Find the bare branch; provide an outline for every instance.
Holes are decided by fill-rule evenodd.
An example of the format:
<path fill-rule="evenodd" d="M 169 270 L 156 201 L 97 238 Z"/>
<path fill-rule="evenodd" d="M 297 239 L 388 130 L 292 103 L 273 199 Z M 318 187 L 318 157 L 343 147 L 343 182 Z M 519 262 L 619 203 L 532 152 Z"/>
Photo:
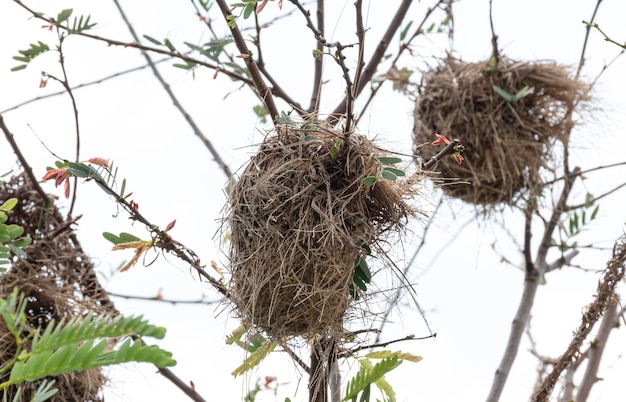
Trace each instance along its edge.
<path fill-rule="evenodd" d="M 391 340 L 391 341 L 376 343 L 368 345 L 364 345 L 355 347 L 348 350 L 345 350 L 338 353 L 338 358 L 343 358 L 352 356 L 359 351 L 368 349 L 379 348 L 384 348 L 394 343 L 416 340 L 423 340 L 432 338 L 436 338 L 437 334 L 433 332 L 433 334 L 427 336 L 421 337 L 416 337 L 413 335 L 409 335 L 402 338 Z"/>
<path fill-rule="evenodd" d="M 554 207 L 550 218 L 546 224 L 545 231 L 538 249 L 534 264 L 534 269 L 526 273 L 523 292 L 512 324 L 511 330 L 503 356 L 495 374 L 489 394 L 486 402 L 498 402 L 518 352 L 520 343 L 530 315 L 541 276 L 545 274 L 549 267 L 546 261 L 547 254 L 551 244 L 552 234 L 565 207 L 574 182 L 580 172 L 580 168 L 576 167 L 566 179 L 558 201 Z"/>
<path fill-rule="evenodd" d="M 608 191 L 604 193 L 599 196 L 595 197 L 587 202 L 575 205 L 565 207 L 565 212 L 578 209 L 583 207 L 592 205 L 599 200 L 609 195 L 626 186 L 626 182 L 623 183 Z"/>
<path fill-rule="evenodd" d="M 6 125 L 3 117 L 0 112 L 0 127 L 5 135 L 5 139 L 6 138 L 17 157 L 21 165 L 36 191 L 41 196 L 44 201 L 46 205 L 50 205 L 51 201 L 40 185 L 38 179 L 34 175 L 32 168 L 26 159 L 15 141 L 14 137 Z"/>
<path fill-rule="evenodd" d="M 348 96 L 352 96 L 356 99 L 360 94 L 366 85 L 370 82 L 388 47 L 391 42 L 393 37 L 399 28 L 413 0 L 402 0 L 393 18 L 390 22 L 387 30 L 381 39 L 372 56 L 364 69 L 360 79 L 359 85 L 354 90 L 353 95 L 347 94 L 346 98 L 338 105 L 328 118 L 328 122 L 333 125 L 337 123 L 341 117 L 346 113 L 348 104 Z"/>
<path fill-rule="evenodd" d="M 158 302 L 171 304 L 175 305 L 180 304 L 197 304 L 208 305 L 221 302 L 218 300 L 209 300 L 204 297 L 195 300 L 169 299 L 163 298 L 159 293 L 155 296 L 143 296 L 123 294 L 112 292 L 108 292 L 109 296 L 133 300 L 137 300 Z"/>
<path fill-rule="evenodd" d="M 207 148 L 213 157 L 215 161 L 229 180 L 232 179 L 232 172 L 220 155 L 217 150 L 195 122 L 191 116 L 182 105 L 168 84 L 160 73 L 150 55 L 145 50 L 142 54 L 147 62 L 154 75 L 170 98 L 175 106 L 190 126 L 195 134 Z M 139 43 L 140 39 L 122 8 L 118 0 L 113 0 L 120 14 L 135 42 Z"/>
<path fill-rule="evenodd" d="M 593 386 L 598 380 L 597 374 L 602 357 L 609 335 L 618 323 L 617 303 L 610 306 L 605 313 L 600 324 L 596 338 L 592 342 L 588 354 L 588 363 L 583 378 L 580 383 L 577 395 L 575 400 L 578 402 L 584 402 L 586 401 Z"/>

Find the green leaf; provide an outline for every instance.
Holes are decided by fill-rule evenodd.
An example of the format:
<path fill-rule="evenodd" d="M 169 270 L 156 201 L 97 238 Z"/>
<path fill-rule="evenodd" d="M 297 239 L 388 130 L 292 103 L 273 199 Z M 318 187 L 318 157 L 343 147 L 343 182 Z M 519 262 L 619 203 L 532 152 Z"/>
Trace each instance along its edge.
<path fill-rule="evenodd" d="M 515 94 L 513 98 L 513 102 L 516 102 L 529 95 L 534 93 L 534 87 L 530 87 L 526 86 L 520 90 Z"/>
<path fill-rule="evenodd" d="M 330 153 L 333 158 L 335 158 L 339 151 L 342 141 L 341 139 L 338 139 L 333 145 L 331 149 L 330 148 Z"/>
<path fill-rule="evenodd" d="M 364 178 L 361 181 L 362 184 L 368 186 L 373 186 L 377 181 L 378 180 L 377 177 L 373 176 L 368 176 Z"/>
<path fill-rule="evenodd" d="M 274 350 L 276 345 L 270 340 L 265 340 L 262 345 L 249 355 L 240 366 L 235 369 L 231 374 L 235 377 L 244 373 L 252 369 L 258 365 L 266 356 Z"/>
<path fill-rule="evenodd" d="M 112 233 L 108 232 L 103 232 L 102 234 L 104 238 L 115 245 L 122 243 L 124 242 L 116 235 Z"/>
<path fill-rule="evenodd" d="M 390 172 L 393 174 L 397 176 L 402 177 L 406 175 L 404 171 L 402 170 L 390 167 L 386 167 L 382 170 Z"/>
<path fill-rule="evenodd" d="M 56 22 L 59 25 L 67 20 L 71 15 L 73 11 L 73 9 L 64 9 L 57 15 Z"/>
<path fill-rule="evenodd" d="M 123 232 L 121 232 L 119 236 L 119 237 L 122 242 L 122 243 L 126 243 L 136 241 L 140 241 L 141 239 L 129 233 Z"/>
<path fill-rule="evenodd" d="M 26 68 L 28 66 L 25 64 L 23 65 L 19 65 L 11 68 L 10 71 L 13 72 L 22 70 Z"/>
<path fill-rule="evenodd" d="M 255 9 L 255 3 L 253 2 L 249 2 L 245 7 L 243 13 L 243 15 L 244 19 L 248 19 L 251 16 Z"/>
<path fill-rule="evenodd" d="M 382 360 L 373 367 L 368 369 L 368 368 L 362 366 L 361 370 L 348 382 L 345 395 L 343 401 L 347 401 L 357 397 L 360 392 L 365 390 L 369 386 L 400 365 L 403 361 L 395 357 L 387 358 Z"/>
<path fill-rule="evenodd" d="M 512 102 L 513 100 L 513 95 L 510 94 L 498 86 L 493 84 L 492 89 L 506 101 L 508 102 Z"/>
<path fill-rule="evenodd" d="M 363 280 L 363 282 L 368 283 L 372 282 L 371 281 L 372 275 L 366 262 L 365 259 L 358 255 L 357 260 L 355 266 L 355 271 L 357 275 L 358 273 L 359 278 Z"/>
<path fill-rule="evenodd" d="M 397 176 L 393 173 L 387 170 L 383 170 L 381 173 L 381 176 L 386 179 L 391 181 L 395 181 L 397 178 Z"/>
<path fill-rule="evenodd" d="M 163 46 L 163 43 L 162 43 L 154 38 L 150 36 L 146 35 L 143 35 L 144 38 L 150 42 L 154 44 L 159 46 Z"/>
<path fill-rule="evenodd" d="M 378 160 L 384 165 L 391 165 L 396 164 L 402 162 L 402 159 L 395 157 L 379 157 Z"/>
<path fill-rule="evenodd" d="M 400 35 L 400 41 L 404 41 L 413 22 L 412 19 L 401 32 Z"/>
<path fill-rule="evenodd" d="M 362 281 L 361 277 L 356 274 L 356 271 L 355 274 L 353 276 L 353 281 L 361 290 L 365 292 L 367 291 L 367 287 L 363 280 Z"/>
<path fill-rule="evenodd" d="M 324 53 L 318 49 L 314 49 L 312 52 L 314 58 L 317 58 L 319 57 Z"/>
<path fill-rule="evenodd" d="M 594 220 L 596 217 L 599 210 L 599 205 L 597 205 L 592 212 L 590 219 L 590 220 Z"/>
<path fill-rule="evenodd" d="M 165 46 L 172 52 L 176 52 L 176 49 L 170 40 L 166 38 L 164 41 Z"/>
<path fill-rule="evenodd" d="M 377 351 L 371 352 L 365 355 L 365 357 L 369 358 L 382 359 L 387 358 L 396 357 L 400 359 L 413 362 L 417 362 L 422 361 L 423 357 L 411 354 L 398 351 L 380 350 L 382 351 Z"/>
<path fill-rule="evenodd" d="M 11 210 L 17 205 L 18 201 L 18 199 L 16 198 L 11 198 L 7 200 L 1 205 L 0 206 L 0 210 L 6 211 L 10 211 Z"/>
<path fill-rule="evenodd" d="M 246 332 L 247 332 L 247 328 L 246 326 L 242 324 L 226 337 L 226 343 L 227 345 L 231 345 L 234 343 L 238 343 Z"/>

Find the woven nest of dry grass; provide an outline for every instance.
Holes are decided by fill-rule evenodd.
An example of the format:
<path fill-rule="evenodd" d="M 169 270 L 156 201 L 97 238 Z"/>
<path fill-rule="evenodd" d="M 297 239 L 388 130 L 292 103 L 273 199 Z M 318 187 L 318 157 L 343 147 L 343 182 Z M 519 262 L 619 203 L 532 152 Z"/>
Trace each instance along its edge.
<path fill-rule="evenodd" d="M 409 185 L 398 181 L 379 180 L 373 187 L 360 183 L 367 175 L 380 177 L 382 166 L 378 158 L 387 154 L 365 137 L 355 134 L 346 137 L 341 133 L 318 127 L 311 130 L 301 130 L 290 127 L 281 127 L 266 138 L 241 175 L 230 195 L 230 212 L 228 217 L 231 233 L 231 278 L 229 290 L 237 315 L 250 327 L 260 329 L 274 339 L 300 335 L 308 339 L 323 334 L 334 334 L 341 331 L 346 311 L 354 300 L 349 291 L 353 278 L 355 259 L 363 250 L 356 242 L 364 242 L 374 248 L 390 230 L 399 230 L 414 211 L 405 201 Z M 336 156 L 331 150 L 339 144 Z"/>
<path fill-rule="evenodd" d="M 435 132 L 453 138 L 459 138 L 465 149 L 465 162 L 460 166 L 450 157 L 440 162 L 437 168 L 445 182 L 459 179 L 470 184 L 443 185 L 443 190 L 447 195 L 476 205 L 489 206 L 504 203 L 513 205 L 521 194 L 541 184 L 541 170 L 549 166 L 548 162 L 554 160 L 552 151 L 554 143 L 568 139 L 573 123 L 568 117 L 568 109 L 577 101 L 586 99 L 589 87 L 585 84 L 572 78 L 566 67 L 550 62 L 519 62 L 501 57 L 496 71 L 486 72 L 487 62 L 469 63 L 447 57 L 438 67 L 424 74 L 415 109 L 414 142 L 417 154 L 427 161 L 438 151 L 431 146 L 420 146 L 435 139 Z M 533 91 L 517 101 L 508 101 L 494 90 L 495 85 L 513 96 L 526 87 Z"/>
<path fill-rule="evenodd" d="M 21 225 L 33 240 L 32 244 L 25 248 L 27 259 L 16 259 L 9 270 L 0 279 L 0 297 L 5 298 L 17 287 L 27 298 L 26 314 L 30 328 L 44 330 L 53 318 L 56 321 L 78 317 L 82 317 L 89 311 L 100 313 L 116 314 L 115 308 L 97 279 L 90 259 L 83 251 L 68 221 L 61 214 L 55 205 L 47 206 L 25 175 L 19 175 L 0 187 L 0 199 L 17 198 L 20 202 L 8 215 L 10 223 Z M 49 400 L 54 402 L 77 401 L 102 401 L 101 390 L 107 380 L 100 369 L 91 369 L 86 371 L 67 374 L 55 377 L 55 387 L 60 391 Z M 4 320 L 0 320 L 0 362 L 6 362 L 15 356 L 16 347 L 14 338 L 8 332 Z M 30 400 L 40 381 L 19 384 L 22 389 L 21 400 Z M 4 391 L 11 401 L 16 391 L 16 387 L 11 387 Z M 9 372 L 0 376 L 0 381 L 8 380 Z"/>

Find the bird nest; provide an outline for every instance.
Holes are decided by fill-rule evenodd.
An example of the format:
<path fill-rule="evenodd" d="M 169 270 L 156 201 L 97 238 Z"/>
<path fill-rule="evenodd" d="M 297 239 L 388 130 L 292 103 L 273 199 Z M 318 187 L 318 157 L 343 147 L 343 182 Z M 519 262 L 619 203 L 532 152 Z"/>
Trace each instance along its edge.
<path fill-rule="evenodd" d="M 370 248 L 375 249 L 390 231 L 398 230 L 415 211 L 406 203 L 404 198 L 411 190 L 410 180 L 394 181 L 381 178 L 385 168 L 380 158 L 388 154 L 362 135 L 352 134 L 348 136 L 319 126 L 309 129 L 281 126 L 266 138 L 231 190 L 228 221 L 231 233 L 231 275 L 229 295 L 241 320 L 250 327 L 260 329 L 274 339 L 300 335 L 308 339 L 324 334 L 335 334 L 342 329 L 345 313 L 355 299 L 353 278 L 356 262 Z M 378 178 L 373 185 L 363 184 L 363 178 Z"/>
<path fill-rule="evenodd" d="M 490 68 L 487 62 L 469 63 L 449 57 L 436 68 L 424 75 L 415 109 L 414 143 L 417 154 L 426 160 L 434 155 L 432 147 L 420 147 L 423 143 L 433 141 L 435 133 L 460 139 L 464 147 L 465 162 L 459 166 L 450 158 L 441 161 L 437 168 L 445 182 L 459 180 L 470 184 L 443 185 L 443 190 L 448 196 L 460 199 L 472 204 L 488 207 L 503 203 L 514 205 L 523 192 L 530 192 L 542 183 L 541 170 L 548 167 L 550 161 L 554 160 L 553 147 L 557 141 L 566 141 L 573 125 L 570 115 L 574 104 L 587 98 L 589 86 L 572 78 L 565 67 L 551 62 L 518 62 L 502 57 L 496 68 Z"/>
<path fill-rule="evenodd" d="M 97 279 L 92 262 L 82 249 L 71 227 L 72 222 L 65 219 L 52 201 L 49 205 L 34 188 L 26 176 L 22 173 L 0 187 L 0 201 L 15 197 L 19 201 L 15 208 L 8 213 L 8 222 L 22 226 L 25 230 L 24 234 L 33 238 L 32 244 L 24 249 L 27 258 L 14 259 L 12 266 L 0 279 L 0 298 L 6 298 L 16 287 L 26 298 L 27 327 L 31 331 L 39 330 L 44 331 L 53 318 L 57 323 L 62 319 L 68 320 L 77 317 L 83 317 L 89 312 L 116 314 L 115 308 Z M 101 390 L 107 380 L 100 368 L 83 371 L 65 374 L 55 377 L 55 387 L 60 391 L 49 400 L 54 402 L 69 401 L 102 401 Z M 6 363 L 15 357 L 16 348 L 15 339 L 9 335 L 5 321 L 0 319 L 0 362 Z M 30 400 L 41 381 L 35 381 L 8 387 L 4 392 L 10 401 L 18 389 L 22 388 L 21 400 Z M 0 382 L 8 379 L 9 373 L 0 374 Z"/>

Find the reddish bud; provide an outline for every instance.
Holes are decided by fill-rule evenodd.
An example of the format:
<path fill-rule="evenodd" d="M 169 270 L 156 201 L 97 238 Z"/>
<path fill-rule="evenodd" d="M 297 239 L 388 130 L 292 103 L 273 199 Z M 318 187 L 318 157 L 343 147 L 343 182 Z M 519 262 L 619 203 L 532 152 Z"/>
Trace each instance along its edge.
<path fill-rule="evenodd" d="M 94 157 L 89 159 L 88 158 L 88 162 L 107 168 L 109 167 L 109 163 L 108 160 L 105 159 L 100 157 Z"/>
<path fill-rule="evenodd" d="M 450 141 L 444 136 L 439 134 L 435 134 L 437 138 L 436 140 L 432 142 L 433 147 L 434 146 L 437 146 L 443 144 L 450 144 Z"/>

